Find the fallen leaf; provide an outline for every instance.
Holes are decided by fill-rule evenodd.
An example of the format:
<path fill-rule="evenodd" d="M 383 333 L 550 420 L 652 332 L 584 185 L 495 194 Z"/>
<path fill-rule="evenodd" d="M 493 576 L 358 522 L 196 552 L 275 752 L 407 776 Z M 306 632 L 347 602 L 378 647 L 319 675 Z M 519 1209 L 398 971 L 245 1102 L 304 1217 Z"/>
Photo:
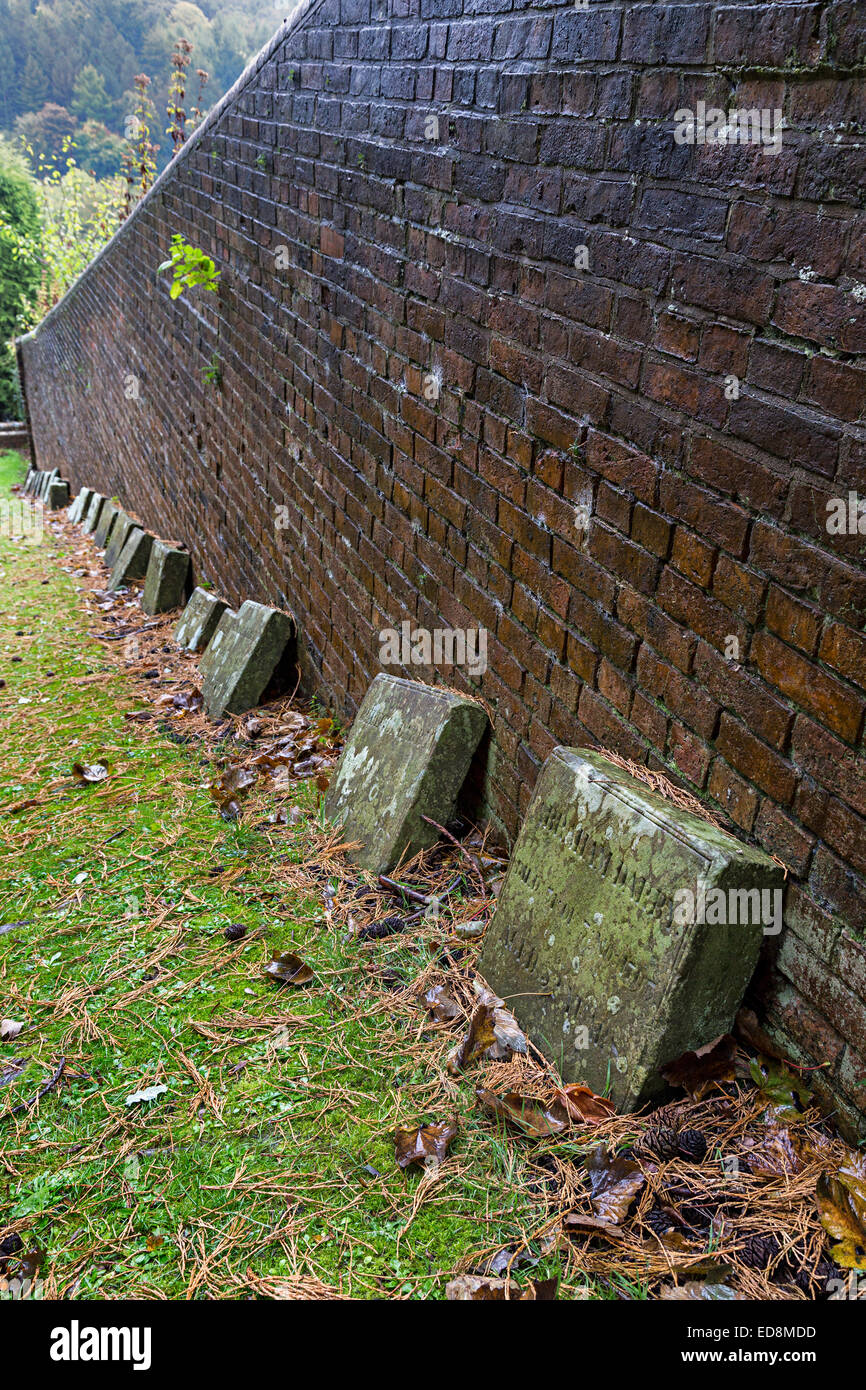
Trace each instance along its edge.
<path fill-rule="evenodd" d="M 568 1084 L 555 1092 L 555 1099 L 563 1108 L 570 1118 L 579 1122 L 602 1121 L 615 1114 L 615 1106 L 609 1099 L 595 1095 L 591 1089 L 578 1084 Z"/>
<path fill-rule="evenodd" d="M 435 1020 L 444 1022 L 453 1020 L 461 1015 L 462 1010 L 452 996 L 446 992 L 444 985 L 439 984 L 428 990 L 424 997 L 425 1005 Z"/>
<path fill-rule="evenodd" d="M 72 773 L 77 785 L 92 785 L 103 781 L 108 777 L 109 771 L 108 765 L 100 762 L 88 765 L 75 762 L 72 767 Z"/>
<path fill-rule="evenodd" d="M 446 1299 L 451 1301 L 551 1301 L 555 1299 L 558 1282 L 556 1278 L 544 1281 L 531 1281 L 528 1285 L 519 1287 L 512 1283 L 509 1290 L 508 1280 L 494 1277 L 465 1274 L 450 1281 L 446 1286 Z"/>
<path fill-rule="evenodd" d="M 411 1165 L 416 1164 L 426 1167 L 437 1167 L 444 1161 L 451 1143 L 457 1133 L 458 1126 L 455 1120 L 411 1128 L 397 1128 L 393 1136 L 395 1144 L 395 1159 L 400 1169 L 405 1169 Z"/>
<path fill-rule="evenodd" d="M 605 1146 L 599 1144 L 585 1159 L 584 1166 L 589 1175 L 591 1194 L 591 1206 L 598 1216 L 615 1224 L 621 1223 L 627 1215 L 632 1202 L 646 1181 L 645 1176 L 638 1164 L 625 1156 L 611 1155 Z"/>
<path fill-rule="evenodd" d="M 801 1117 L 803 1107 L 807 1107 L 812 1099 L 811 1093 L 804 1081 L 785 1064 L 765 1057 L 759 1057 L 751 1060 L 749 1068 L 752 1079 L 779 1118 L 796 1120 Z"/>
<path fill-rule="evenodd" d="M 681 1285 L 663 1285 L 659 1294 L 660 1299 L 670 1301 L 680 1300 L 685 1301 L 744 1301 L 746 1296 L 723 1284 L 704 1283 L 691 1281 Z"/>
<path fill-rule="evenodd" d="M 624 1238 L 624 1233 L 619 1226 L 609 1220 L 596 1216 L 574 1212 L 570 1212 L 565 1216 L 563 1224 L 569 1230 L 576 1230 L 582 1233 L 603 1236 L 608 1239 L 616 1241 Z"/>
<path fill-rule="evenodd" d="M 7 1041 L 14 1039 L 20 1034 L 25 1025 L 21 1022 L 6 1018 L 0 1021 L 0 1040 Z"/>
<path fill-rule="evenodd" d="M 493 1116 L 513 1126 L 529 1137 L 538 1138 L 555 1136 L 568 1128 L 568 1119 L 554 1107 L 544 1108 L 539 1102 L 527 1099 L 513 1091 L 501 1096 L 484 1087 L 476 1087 L 476 1103 Z"/>
<path fill-rule="evenodd" d="M 866 1270 L 866 1191 L 860 1191 L 864 1180 L 857 1174 L 843 1168 L 836 1176 L 825 1173 L 819 1178 L 816 1191 L 816 1200 L 823 1227 L 834 1242 L 829 1251 L 831 1258 L 842 1268 Z"/>
<path fill-rule="evenodd" d="M 246 796 L 256 780 L 257 775 L 255 771 L 241 765 L 235 765 L 224 772 L 218 780 L 211 785 L 209 793 L 218 806 L 222 817 L 231 820 L 237 819 L 240 812 L 240 801 Z"/>
<path fill-rule="evenodd" d="M 756 1175 L 769 1176 L 783 1176 L 798 1173 L 804 1165 L 799 1145 L 788 1128 L 771 1123 L 765 1127 L 766 1131 L 756 1139 L 746 1135 L 742 1142 L 743 1159 L 750 1172 Z"/>
<path fill-rule="evenodd" d="M 660 1069 L 660 1074 L 670 1085 L 684 1089 L 696 1099 L 700 1099 L 715 1083 L 733 1080 L 735 1075 L 734 1057 L 736 1049 L 736 1040 L 729 1034 L 725 1034 L 695 1051 L 687 1051 Z"/>
<path fill-rule="evenodd" d="M 149 1102 L 167 1091 L 168 1087 L 164 1084 L 158 1084 L 133 1093 L 126 1097 L 125 1104 L 128 1106 L 139 1103 Z"/>
<path fill-rule="evenodd" d="M 310 982 L 314 977 L 314 973 L 310 967 L 304 963 L 300 957 L 290 951 L 282 952 L 274 951 L 271 959 L 264 968 L 265 973 L 283 983 L 295 985 L 300 985 Z"/>

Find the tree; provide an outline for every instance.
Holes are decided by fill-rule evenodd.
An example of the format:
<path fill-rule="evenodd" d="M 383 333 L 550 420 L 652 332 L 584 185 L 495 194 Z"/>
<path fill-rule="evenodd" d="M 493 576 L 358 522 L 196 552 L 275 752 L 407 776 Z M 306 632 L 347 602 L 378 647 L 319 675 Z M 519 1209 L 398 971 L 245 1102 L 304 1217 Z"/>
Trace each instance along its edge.
<path fill-rule="evenodd" d="M 47 160 L 55 164 L 60 160 L 77 127 L 76 118 L 66 109 L 53 103 L 47 103 L 37 112 L 30 112 L 17 118 L 15 124 L 15 133 L 24 148 L 32 152 L 39 161 Z"/>
<path fill-rule="evenodd" d="M 24 160 L 8 144 L 0 143 L 0 419 L 20 418 L 21 405 L 15 360 L 10 340 L 25 326 L 22 321 L 36 297 L 41 279 L 41 268 L 37 251 L 41 226 L 37 192 Z"/>
<path fill-rule="evenodd" d="M 114 112 L 114 104 L 108 96 L 104 76 L 91 64 L 87 64 L 79 72 L 75 80 L 71 105 L 71 111 L 83 121 L 106 123 L 110 120 Z"/>
<path fill-rule="evenodd" d="M 92 172 L 97 179 L 109 178 L 119 173 L 127 147 L 126 142 L 120 137 L 114 134 L 103 123 L 93 120 L 88 120 L 76 130 L 74 145 L 77 162 L 81 168 Z"/>
<path fill-rule="evenodd" d="M 48 94 L 48 78 L 46 73 L 32 53 L 26 59 L 20 83 L 20 102 L 25 112 L 38 109 L 45 101 Z"/>

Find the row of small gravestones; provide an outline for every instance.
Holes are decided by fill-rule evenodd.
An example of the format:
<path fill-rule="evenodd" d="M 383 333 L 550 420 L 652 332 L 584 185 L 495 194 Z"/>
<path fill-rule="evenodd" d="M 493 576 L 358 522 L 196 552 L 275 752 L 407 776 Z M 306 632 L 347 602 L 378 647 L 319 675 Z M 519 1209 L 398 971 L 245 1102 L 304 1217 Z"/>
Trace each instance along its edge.
<path fill-rule="evenodd" d="M 545 763 L 518 838 L 479 960 L 482 973 L 565 1077 L 609 1094 L 623 1111 L 642 1105 L 663 1087 L 658 1072 L 665 1063 L 729 1030 L 754 968 L 767 922 L 765 906 L 781 894 L 783 871 L 769 857 L 662 797 L 608 759 L 588 750 L 556 748 Z M 453 692 L 382 674 L 375 678 L 358 712 L 327 795 L 326 813 L 358 848 L 356 862 L 374 873 L 389 873 L 437 840 L 437 828 L 451 820 L 473 759 L 489 725 L 483 705 Z M 196 588 L 175 631 L 176 640 L 188 651 L 202 651 L 203 696 L 212 716 L 250 708 L 259 700 L 294 630 L 289 616 L 248 601 L 234 614 L 220 599 Z M 147 612 L 161 612 L 184 601 L 189 555 L 155 540 L 114 504 L 84 489 L 69 512 L 105 546 L 112 587 L 144 575 L 143 603 Z"/>
<path fill-rule="evenodd" d="M 68 518 L 94 537 L 109 570 L 108 590 L 116 591 L 134 580 L 143 579 L 142 608 L 150 616 L 185 607 L 174 634 L 177 644 L 190 653 L 202 652 L 200 663 L 203 702 L 210 716 L 217 719 L 228 713 L 240 713 L 255 706 L 278 668 L 295 632 L 290 615 L 252 601 L 245 601 L 235 613 L 224 600 L 198 586 L 188 599 L 191 567 L 188 550 L 156 538 L 115 502 L 86 487 L 79 492 L 69 509 Z"/>

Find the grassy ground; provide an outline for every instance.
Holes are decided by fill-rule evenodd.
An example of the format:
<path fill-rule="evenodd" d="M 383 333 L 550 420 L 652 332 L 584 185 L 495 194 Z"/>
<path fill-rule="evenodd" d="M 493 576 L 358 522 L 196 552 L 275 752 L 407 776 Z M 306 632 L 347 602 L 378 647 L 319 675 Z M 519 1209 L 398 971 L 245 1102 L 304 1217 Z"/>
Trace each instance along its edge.
<path fill-rule="evenodd" d="M 412 981 L 431 965 L 430 937 L 392 938 L 373 959 L 324 920 L 321 896 L 296 871 L 319 844 L 320 794 L 308 782 L 296 798 L 305 817 L 275 834 L 221 819 L 207 789 L 214 776 L 199 743 L 181 744 L 157 726 L 132 723 L 122 716 L 140 704 L 122 668 L 95 635 L 73 578 L 74 561 L 48 528 L 40 545 L 0 536 L 0 855 L 0 924 L 23 923 L 0 936 L 0 1014 L 26 1025 L 17 1038 L 0 1043 L 0 1235 L 11 1230 L 42 1251 L 46 1297 L 239 1297 L 334 1292 L 363 1297 L 442 1297 L 447 1278 L 475 1252 L 509 1244 L 540 1219 L 520 1153 L 473 1112 L 471 1085 L 451 1087 L 461 1132 L 437 1178 L 399 1171 L 389 1135 L 396 1123 L 447 1118 L 428 1109 L 443 1083 L 412 1050 L 425 1018 L 387 1009 L 387 981 Z M 305 989 L 276 986 L 262 971 L 273 947 L 297 949 L 313 966 L 317 979 Z M 98 785 L 76 785 L 70 766 L 105 759 L 111 775 Z M 22 473 L 18 457 L 0 456 L 0 498 Z M 168 1088 L 152 1100 L 127 1105 L 129 1095 L 158 1084 Z M 242 942 L 227 942 L 223 929 L 237 921 L 250 929 Z M 65 1058 L 61 1080 L 33 1106 L 26 1105 L 54 1076 Z M 550 1257 L 532 1271 L 534 1278 L 560 1272 Z"/>

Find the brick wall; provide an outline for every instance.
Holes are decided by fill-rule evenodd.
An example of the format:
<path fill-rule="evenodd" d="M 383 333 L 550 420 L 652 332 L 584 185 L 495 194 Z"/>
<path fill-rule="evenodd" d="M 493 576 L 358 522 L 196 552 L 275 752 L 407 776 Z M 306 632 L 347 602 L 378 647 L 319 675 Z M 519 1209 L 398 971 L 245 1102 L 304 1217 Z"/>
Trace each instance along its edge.
<path fill-rule="evenodd" d="M 513 833 L 540 765 L 556 742 L 605 745 L 673 775 L 789 867 L 785 934 L 769 944 L 755 987 L 770 1026 L 803 1064 L 830 1063 L 816 1083 L 852 1125 L 866 1108 L 865 536 L 827 532 L 827 498 L 866 494 L 866 231 L 859 204 L 865 127 L 866 13 L 857 0 L 728 4 L 670 3 L 511 4 L 509 0 L 318 0 L 278 34 L 99 260 L 20 351 L 38 463 L 120 497 L 154 528 L 188 542 L 198 571 L 236 600 L 250 596 L 293 608 L 302 622 L 308 667 L 318 685 L 351 712 L 378 668 L 380 630 L 403 622 L 489 630 L 489 671 L 475 682 L 496 717 L 483 780 L 488 809 Z M 697 104 L 785 111 L 783 148 L 676 143 L 674 112 Z M 177 230 L 219 264 L 219 294 L 195 291 L 172 303 L 156 270 Z M 462 673 L 413 667 L 406 674 L 464 684 Z"/>

